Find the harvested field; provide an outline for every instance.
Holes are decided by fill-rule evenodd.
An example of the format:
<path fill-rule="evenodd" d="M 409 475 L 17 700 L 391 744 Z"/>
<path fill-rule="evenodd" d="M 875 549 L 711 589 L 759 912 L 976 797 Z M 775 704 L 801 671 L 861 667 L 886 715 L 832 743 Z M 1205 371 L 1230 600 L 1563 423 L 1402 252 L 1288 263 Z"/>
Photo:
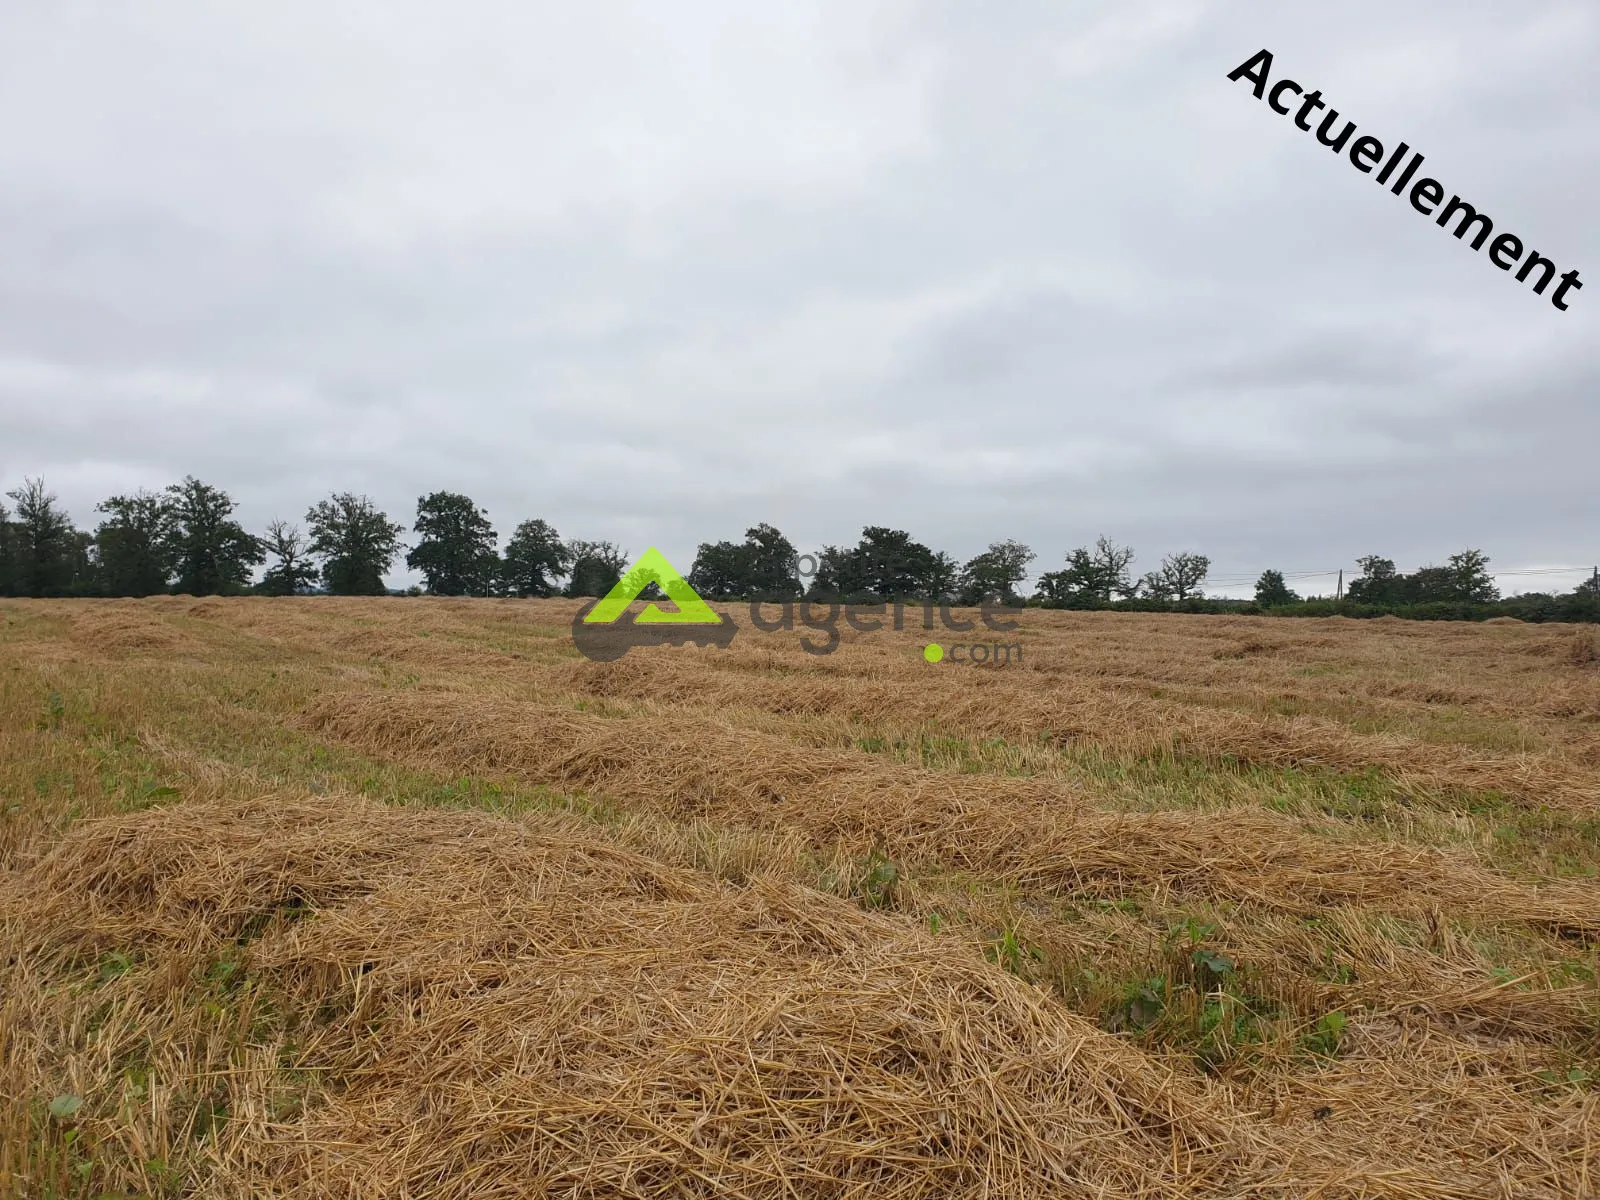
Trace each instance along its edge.
<path fill-rule="evenodd" d="M 925 663 L 923 630 L 842 632 L 835 654 L 806 655 L 795 635 L 741 631 L 730 648 L 639 648 L 614 664 L 581 660 L 568 637 L 569 601 L 162 599 L 134 602 L 0 601 L 0 1195 L 455 1197 L 1565 1197 L 1600 1195 L 1600 687 L 1592 631 L 1556 626 L 1025 612 L 1005 666 Z"/>

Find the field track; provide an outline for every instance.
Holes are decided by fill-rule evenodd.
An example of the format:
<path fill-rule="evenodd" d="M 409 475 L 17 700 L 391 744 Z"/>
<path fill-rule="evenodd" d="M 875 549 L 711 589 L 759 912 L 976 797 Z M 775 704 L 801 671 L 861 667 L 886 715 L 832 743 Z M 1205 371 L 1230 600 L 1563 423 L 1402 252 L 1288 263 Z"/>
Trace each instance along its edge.
<path fill-rule="evenodd" d="M 795 636 L 742 629 L 730 648 L 653 648 L 595 664 L 572 649 L 569 601 L 160 598 L 143 601 L 0 601 L 0 1196 L 652 1197 L 1600 1197 L 1600 634 L 1579 627 L 1026 611 L 1020 661 L 997 667 L 923 661 L 924 630 L 851 632 L 831 656 L 806 655 Z"/>

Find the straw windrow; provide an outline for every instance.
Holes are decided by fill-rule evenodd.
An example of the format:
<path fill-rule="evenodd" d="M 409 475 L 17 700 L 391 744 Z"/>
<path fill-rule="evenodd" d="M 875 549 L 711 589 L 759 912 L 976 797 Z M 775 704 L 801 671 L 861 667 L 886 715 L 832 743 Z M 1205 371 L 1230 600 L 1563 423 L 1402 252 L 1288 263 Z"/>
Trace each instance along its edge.
<path fill-rule="evenodd" d="M 1561 1198 L 1594 1194 L 1600 1175 L 1600 883 L 1600 676 L 1567 629 L 1029 612 L 1022 617 L 1023 666 L 944 670 L 921 659 L 922 630 L 845 635 L 832 657 L 741 634 L 730 649 L 643 650 L 611 665 L 577 661 L 565 634 L 571 602 L 164 599 L 145 602 L 0 604 L 0 1195 L 767 1197 L 1312 1197 Z"/>

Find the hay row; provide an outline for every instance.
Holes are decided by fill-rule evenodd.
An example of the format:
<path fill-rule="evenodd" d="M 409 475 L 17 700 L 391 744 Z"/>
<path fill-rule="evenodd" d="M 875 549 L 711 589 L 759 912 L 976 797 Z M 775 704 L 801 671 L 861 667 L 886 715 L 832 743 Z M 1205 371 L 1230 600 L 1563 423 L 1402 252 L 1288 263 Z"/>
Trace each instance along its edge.
<path fill-rule="evenodd" d="M 1133 888 L 1159 887 L 1182 894 L 1249 900 L 1273 909 L 1307 912 L 1331 903 L 1422 909 L 1437 906 L 1584 935 L 1600 934 L 1600 889 L 1582 881 L 1532 888 L 1438 851 L 1392 845 L 1343 844 L 1303 832 L 1289 819 L 1265 812 L 1230 812 L 1226 820 L 1187 812 L 1110 814 L 1087 811 L 1029 781 L 949 775 L 894 766 L 861 754 L 799 749 L 790 741 L 701 718 L 599 718 L 544 704 L 448 694 L 359 692 L 319 697 L 300 719 L 308 729 L 368 748 L 381 757 L 429 763 L 450 769 L 508 773 L 532 782 L 596 792 L 677 818 L 803 830 L 819 845 L 878 850 L 905 861 L 972 870 L 1055 891 L 1117 896 Z"/>
<path fill-rule="evenodd" d="M 526 1195 L 816 1197 L 1428 1197 L 1567 1196 L 1594 1164 L 1591 1101 L 1539 1103 L 1498 1086 L 1476 1090 L 1469 1109 L 1421 1105 L 1438 1072 L 1424 1071 L 1409 1084 L 1414 1111 L 1394 1105 L 1404 1068 L 1430 1062 L 1428 1047 L 1404 1061 L 1376 1046 L 1360 1070 L 1278 1096 L 1269 1120 L 1234 1108 L 1218 1091 L 1181 1078 L 960 947 L 804 889 L 767 882 L 736 889 L 623 852 L 553 822 L 389 809 L 346 796 L 281 795 L 180 807 L 85 823 L 0 894 L 0 977 L 8 991 L 3 1068 L 15 1089 L 44 1094 L 62 1072 L 85 1092 L 84 1136 L 123 1141 L 131 1164 L 191 1131 L 177 1110 L 189 1040 L 203 1038 L 184 990 L 222 952 L 241 963 L 233 993 L 203 992 L 214 1005 L 301 1016 L 247 1031 L 222 1063 L 211 1045 L 211 1098 L 231 1115 L 211 1134 L 211 1173 L 185 1189 L 212 1195 L 509 1197 Z M 95 991 L 50 985 L 50 975 L 113 943 L 137 959 L 134 970 Z M 115 1117 L 125 1054 L 160 1046 L 136 1120 Z M 271 1062 L 285 1057 L 317 1083 L 293 1115 L 278 1115 Z M 92 1005 L 103 1022 L 87 1037 L 68 1036 Z M 132 1170 L 106 1184 L 133 1189 L 144 1183 Z"/>
<path fill-rule="evenodd" d="M 362 600 L 164 600 L 97 602 L 73 615 L 80 641 L 111 654 L 171 650 L 178 635 L 158 618 L 163 613 L 218 622 L 286 647 L 504 678 L 545 677 L 591 695 L 655 695 L 693 704 L 747 706 L 784 715 L 855 713 L 868 722 L 914 725 L 929 722 L 966 733 L 1030 740 L 1042 735 L 1086 740 L 1136 753 L 1180 741 L 1192 753 L 1276 767 L 1319 766 L 1347 772 L 1375 767 L 1418 786 L 1504 792 L 1526 802 L 1599 812 L 1600 673 L 1569 668 L 1571 632 L 1551 630 L 1515 646 L 1488 630 L 1372 629 L 1358 622 L 1333 622 L 1335 632 L 1295 636 L 1260 618 L 1185 618 L 1180 615 L 1029 613 L 1017 637 L 1029 650 L 1026 665 L 1001 671 L 928 670 L 912 650 L 927 633 L 845 634 L 839 651 L 824 659 L 803 655 L 792 637 L 743 641 L 719 655 L 637 653 L 615 664 L 555 663 L 570 602 L 421 601 L 378 607 Z M 1528 727 L 1542 750 L 1489 751 L 1392 734 L 1356 733 L 1343 722 L 1343 711 L 1383 726 L 1433 728 L 1439 704 Z M 1333 705 L 1337 715 L 1280 716 L 1258 709 L 1297 701 L 1317 710 Z M 1309 665 L 1336 669 L 1312 679 L 1299 675 L 1295 651 L 1314 651 Z M 1395 654 L 1396 639 L 1419 647 L 1409 656 Z M 1465 685 L 1463 654 L 1472 658 L 1471 686 Z M 1154 699 L 1150 693 L 1176 691 L 1185 698 Z"/>
<path fill-rule="evenodd" d="M 613 663 L 571 663 L 556 677 L 579 695 L 640 697 L 712 710 L 739 706 L 784 716 L 846 715 L 873 727 L 934 727 L 976 738 L 999 737 L 1025 744 L 1045 738 L 1136 755 L 1171 747 L 1200 757 L 1279 768 L 1324 768 L 1347 773 L 1377 768 L 1404 786 L 1495 791 L 1531 804 L 1600 813 L 1600 762 L 1565 761 L 1537 753 L 1490 753 L 1385 734 L 1360 734 L 1335 721 L 1313 716 L 1272 717 L 1151 698 L 1133 691 L 1116 691 L 1093 679 L 1045 688 L 1024 671 L 927 671 L 911 686 L 899 679 L 856 679 L 803 675 L 745 674 L 725 669 L 708 655 L 638 655 Z"/>
<path fill-rule="evenodd" d="M 83 825 L 19 883 L 34 899 L 4 908 L 9 947 L 44 961 L 114 944 L 150 960 L 200 961 L 296 900 L 315 915 L 258 932 L 243 970 L 288 1011 L 337 1015 L 293 1031 L 302 1069 L 335 1069 L 342 1082 L 291 1123 L 267 1121 L 264 1096 L 229 1095 L 233 1112 L 215 1151 L 222 1190 L 332 1196 L 520 1196 L 530 1194 L 809 1196 L 1179 1196 L 1260 1175 L 1265 1146 L 1139 1054 L 966 953 L 817 894 L 773 884 L 735 891 L 540 824 L 391 810 L 350 798 L 268 797 L 244 803 L 199 804 Z"/>

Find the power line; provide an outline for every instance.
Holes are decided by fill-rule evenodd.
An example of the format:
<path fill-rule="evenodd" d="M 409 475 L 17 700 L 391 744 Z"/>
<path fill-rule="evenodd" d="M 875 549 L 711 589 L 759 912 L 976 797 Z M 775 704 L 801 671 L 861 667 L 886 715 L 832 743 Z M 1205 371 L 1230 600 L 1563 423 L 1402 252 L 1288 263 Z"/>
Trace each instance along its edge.
<path fill-rule="evenodd" d="M 1213 584 L 1252 584 L 1261 578 L 1261 571 L 1251 574 L 1206 574 L 1206 582 Z M 1330 571 L 1278 571 L 1286 581 L 1290 579 L 1318 579 L 1337 575 L 1341 569 L 1337 566 Z"/>
<path fill-rule="evenodd" d="M 1536 568 L 1521 570 L 1488 570 L 1490 576 L 1522 576 L 1568 574 L 1589 574 L 1595 569 L 1592 565 L 1583 566 Z M 1209 573 L 1206 580 L 1213 583 L 1253 582 L 1259 578 L 1259 573 Z M 1279 572 L 1285 580 L 1312 578 L 1337 575 L 1342 568 L 1333 569 Z"/>
<path fill-rule="evenodd" d="M 1588 573 L 1595 569 L 1591 566 L 1579 566 L 1575 567 L 1561 567 L 1530 569 L 1519 571 L 1490 571 L 1490 575 L 1503 575 L 1510 576 L 1556 574 Z"/>
<path fill-rule="evenodd" d="M 1488 570 L 1491 578 L 1504 579 L 1527 577 L 1570 576 L 1591 576 L 1600 581 L 1600 567 L 1592 566 L 1530 568 L 1515 570 Z M 1208 573 L 1204 586 L 1229 590 L 1245 588 L 1258 582 L 1260 573 Z M 1299 570 L 1278 572 L 1284 581 L 1303 584 L 1317 579 L 1340 580 L 1335 589 L 1342 591 L 1344 568 L 1322 570 Z"/>

